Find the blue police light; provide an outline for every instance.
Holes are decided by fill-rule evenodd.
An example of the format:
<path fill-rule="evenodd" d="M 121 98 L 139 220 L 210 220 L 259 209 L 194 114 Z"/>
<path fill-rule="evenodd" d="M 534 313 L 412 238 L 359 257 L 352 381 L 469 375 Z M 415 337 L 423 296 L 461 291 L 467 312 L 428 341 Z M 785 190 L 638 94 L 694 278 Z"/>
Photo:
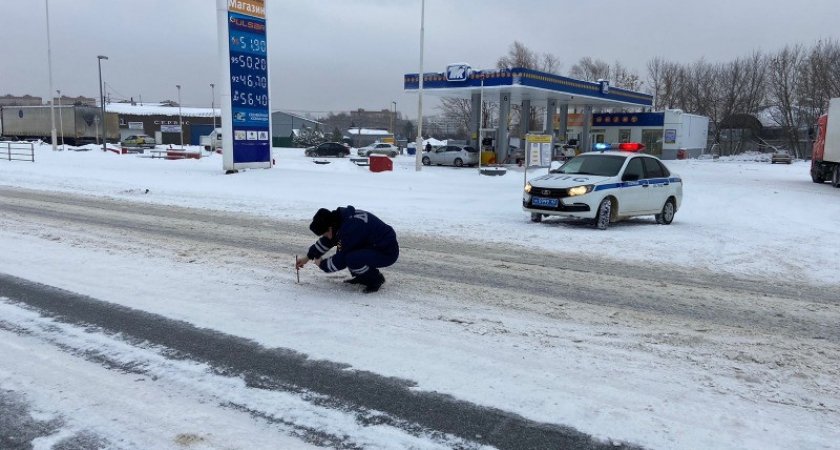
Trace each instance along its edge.
<path fill-rule="evenodd" d="M 607 143 L 597 143 L 595 144 L 594 145 L 594 149 L 602 151 L 611 149 L 611 144 Z"/>

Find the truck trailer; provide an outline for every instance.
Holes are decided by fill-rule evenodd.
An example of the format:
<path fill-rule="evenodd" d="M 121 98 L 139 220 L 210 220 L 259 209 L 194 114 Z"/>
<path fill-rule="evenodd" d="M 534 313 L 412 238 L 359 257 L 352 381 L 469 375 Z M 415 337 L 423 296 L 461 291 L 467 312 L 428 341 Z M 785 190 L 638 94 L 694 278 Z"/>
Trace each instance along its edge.
<path fill-rule="evenodd" d="M 48 142 L 51 141 L 52 125 L 50 106 L 1 106 L 0 111 L 0 136 L 7 139 L 20 140 L 33 140 L 40 139 Z M 57 136 L 60 140 L 63 132 L 65 143 L 78 146 L 97 142 L 101 142 L 101 126 L 99 122 L 101 115 L 101 111 L 99 107 L 67 105 L 69 106 L 55 106 L 55 127 Z M 105 113 L 105 135 L 108 142 L 119 142 L 119 119 L 116 113 Z"/>
<path fill-rule="evenodd" d="M 822 183 L 829 179 L 833 187 L 840 187 L 840 98 L 834 98 L 830 100 L 828 113 L 820 117 L 818 121 L 818 133 L 813 148 L 810 174 L 814 183 Z"/>

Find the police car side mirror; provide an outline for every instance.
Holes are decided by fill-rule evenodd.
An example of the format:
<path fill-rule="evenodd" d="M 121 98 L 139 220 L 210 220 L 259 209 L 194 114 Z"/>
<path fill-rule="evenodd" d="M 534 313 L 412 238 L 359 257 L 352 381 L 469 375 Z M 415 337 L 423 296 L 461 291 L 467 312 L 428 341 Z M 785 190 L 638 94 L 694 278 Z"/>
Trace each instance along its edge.
<path fill-rule="evenodd" d="M 561 163 L 558 161 L 552 161 L 550 164 L 549 168 L 549 172 L 555 172 L 559 170 L 561 166 Z"/>

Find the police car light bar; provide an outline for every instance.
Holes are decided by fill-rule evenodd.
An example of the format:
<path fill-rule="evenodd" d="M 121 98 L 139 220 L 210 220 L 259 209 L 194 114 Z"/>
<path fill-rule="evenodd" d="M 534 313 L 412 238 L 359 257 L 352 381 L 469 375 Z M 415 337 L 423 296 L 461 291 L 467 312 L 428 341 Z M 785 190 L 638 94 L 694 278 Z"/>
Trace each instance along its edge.
<path fill-rule="evenodd" d="M 629 142 L 625 143 L 614 144 L 604 143 L 596 143 L 593 147 L 595 151 L 615 150 L 631 152 L 637 152 L 641 151 L 645 149 L 645 145 L 641 143 L 633 142 Z"/>
<path fill-rule="evenodd" d="M 636 142 L 629 142 L 625 143 L 620 143 L 617 148 L 621 151 L 627 151 L 636 152 L 644 150 L 645 146 L 644 144 Z"/>

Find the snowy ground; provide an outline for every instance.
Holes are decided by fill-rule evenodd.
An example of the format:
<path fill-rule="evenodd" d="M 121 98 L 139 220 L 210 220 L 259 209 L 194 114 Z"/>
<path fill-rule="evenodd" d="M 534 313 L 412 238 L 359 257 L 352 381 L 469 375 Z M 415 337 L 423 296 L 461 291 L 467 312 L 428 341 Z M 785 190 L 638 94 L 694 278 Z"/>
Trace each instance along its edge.
<path fill-rule="evenodd" d="M 476 403 L 503 408 L 536 420 L 571 425 L 587 433 L 656 448 L 837 448 L 840 398 L 829 373 L 820 372 L 826 361 L 815 363 L 811 372 L 799 357 L 819 359 L 820 348 L 812 342 L 760 341 L 747 335 L 714 336 L 687 343 L 666 339 L 680 324 L 655 323 L 649 329 L 609 325 L 585 308 L 570 310 L 564 320 L 476 306 L 445 292 L 436 298 L 416 297 L 407 286 L 386 285 L 380 305 L 356 298 L 347 301 L 330 292 L 300 293 L 289 278 L 280 286 L 258 281 L 269 274 L 232 272 L 257 283 L 248 293 L 248 311 L 228 294 L 241 288 L 211 272 L 176 264 L 160 252 L 126 243 L 120 248 L 91 245 L 89 236 L 52 238 L 33 225 L 34 230 L 0 229 L 0 271 L 119 303 L 118 290 L 135 291 L 131 306 L 230 333 L 383 374 L 417 380 L 418 388 L 446 392 Z M 412 156 L 397 156 L 393 172 L 373 173 L 342 158 L 317 166 L 298 149 L 275 149 L 275 168 L 224 176 L 219 154 L 196 160 L 169 161 L 93 151 L 53 152 L 45 146 L 37 148 L 36 163 L 0 161 L 0 185 L 240 212 L 307 224 L 316 209 L 350 204 L 375 212 L 403 235 L 436 236 L 478 244 L 488 242 L 569 254 L 592 254 L 624 264 L 651 264 L 702 269 L 741 277 L 836 287 L 836 249 L 840 247 L 838 189 L 811 183 L 806 162 L 779 166 L 757 157 L 719 160 L 667 161 L 667 165 L 685 180 L 683 205 L 671 226 L 657 226 L 651 217 L 616 224 L 600 232 L 575 222 L 549 221 L 534 225 L 520 208 L 523 171 L 514 168 L 502 177 L 482 177 L 473 169 L 426 167 L 416 173 Z M 21 337 L 0 348 L 0 388 L 23 392 L 43 416 L 66 415 L 81 402 L 101 403 L 118 394 L 130 401 L 156 394 L 124 389 L 118 375 L 86 366 Z M 249 423 L 234 428 L 239 434 L 212 437 L 215 424 L 240 420 L 201 410 L 201 394 L 185 407 L 161 401 L 159 407 L 169 416 L 191 408 L 208 423 L 184 417 L 209 448 L 242 445 L 241 436 L 264 436 Z M 100 381 L 107 393 L 102 398 L 79 383 L 6 361 L 20 361 L 29 352 L 64 361 L 56 365 Z M 33 314 L 0 302 L 1 318 L 29 326 L 35 335 L 55 329 Z M 147 269 L 119 286 L 99 278 L 104 269 L 133 267 L 139 257 Z M 785 362 L 798 367 L 789 374 L 768 380 L 748 366 Z M 87 343 L 70 329 L 60 338 L 70 347 L 119 345 Z M 112 414 L 105 412 L 75 426 L 105 429 Z M 154 276 L 174 268 L 184 276 L 163 284 Z M 390 446 L 432 446 L 393 438 Z M 470 372 L 501 374 L 477 380 L 465 378 Z M 205 394 L 213 397 L 219 385 L 208 382 Z M 837 354 L 836 344 L 824 342 L 829 356 Z M 324 419 L 324 427 L 341 429 L 336 420 Z M 837 305 L 828 305 L 825 314 L 837 314 Z M 286 316 L 280 318 L 272 311 L 280 305 Z M 445 356 L 434 350 L 436 346 L 450 349 Z M 528 176 L 540 175 L 545 169 L 532 169 Z M 320 325 L 295 329 L 307 321 Z M 316 278 L 322 275 L 309 270 L 304 276 Z M 726 374 L 726 366 L 744 375 Z M 457 321 L 427 320 L 443 316 Z M 197 390 L 193 381 L 182 390 Z M 289 329 L 276 329 L 280 319 Z M 212 314 L 201 308 L 212 303 Z"/>
<path fill-rule="evenodd" d="M 0 184 L 70 192 L 148 202 L 246 212 L 306 222 L 317 208 L 351 204 L 375 212 L 402 231 L 433 236 L 438 235 L 479 242 L 507 242 L 535 248 L 602 255 L 634 262 L 667 260 L 678 266 L 700 267 L 733 274 L 830 283 L 836 283 L 837 220 L 840 204 L 836 200 L 838 193 L 827 184 L 817 186 L 810 181 L 807 161 L 798 161 L 791 165 L 770 165 L 763 156 L 749 155 L 734 159 L 667 161 L 668 166 L 684 178 L 684 201 L 672 227 L 648 226 L 652 217 L 616 224 L 606 233 L 561 223 L 533 226 L 521 208 L 522 168 L 515 169 L 501 177 L 479 176 L 475 170 L 440 167 L 424 168 L 417 174 L 412 156 L 402 155 L 395 159 L 394 172 L 373 173 L 344 159 L 330 159 L 332 164 L 316 165 L 298 149 L 274 149 L 276 166 L 270 170 L 254 170 L 232 176 L 222 174 L 220 154 L 197 160 L 169 161 L 93 151 L 52 153 L 46 145 L 38 149 L 37 164 L 16 162 L 0 165 Z M 546 169 L 530 169 L 529 178 L 544 173 Z"/>

